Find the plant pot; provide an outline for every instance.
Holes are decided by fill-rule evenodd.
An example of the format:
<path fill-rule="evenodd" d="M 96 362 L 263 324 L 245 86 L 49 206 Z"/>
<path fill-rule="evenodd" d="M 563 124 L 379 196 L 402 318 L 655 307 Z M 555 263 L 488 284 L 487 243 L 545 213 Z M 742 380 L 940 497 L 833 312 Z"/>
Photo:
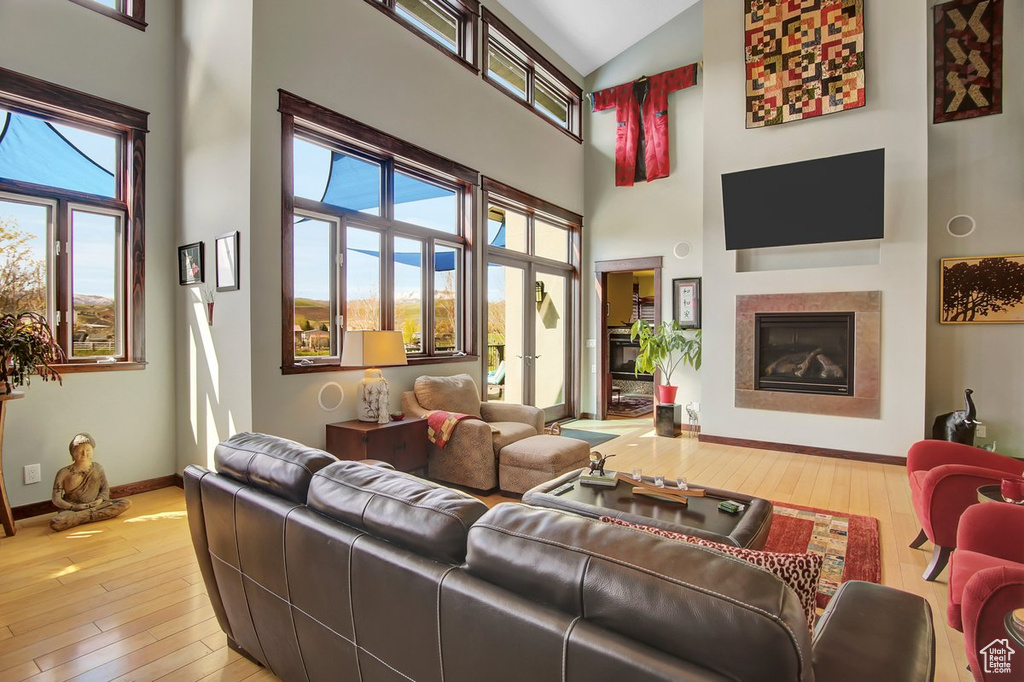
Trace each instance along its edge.
<path fill-rule="evenodd" d="M 658 402 L 662 404 L 674 404 L 678 387 L 669 385 L 657 385 L 656 388 Z"/>

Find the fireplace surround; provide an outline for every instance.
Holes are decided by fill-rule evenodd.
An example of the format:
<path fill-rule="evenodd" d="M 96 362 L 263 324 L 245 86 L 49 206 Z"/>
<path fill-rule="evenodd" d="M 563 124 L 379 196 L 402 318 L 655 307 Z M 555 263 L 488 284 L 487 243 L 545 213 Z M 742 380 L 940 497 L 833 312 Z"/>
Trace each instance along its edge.
<path fill-rule="evenodd" d="M 875 419 L 880 418 L 880 362 L 881 346 L 880 323 L 881 291 L 752 295 L 738 295 L 736 306 L 736 352 L 735 407 Z M 766 340 L 770 348 L 766 357 L 759 354 Z M 758 319 L 769 324 L 759 329 Z M 845 375 L 840 385 L 838 374 Z"/>

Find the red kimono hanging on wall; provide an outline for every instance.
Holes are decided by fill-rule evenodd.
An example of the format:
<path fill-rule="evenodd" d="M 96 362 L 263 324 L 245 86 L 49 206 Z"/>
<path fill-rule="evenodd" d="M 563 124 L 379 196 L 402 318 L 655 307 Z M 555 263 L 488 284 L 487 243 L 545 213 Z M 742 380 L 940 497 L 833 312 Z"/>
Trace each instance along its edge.
<path fill-rule="evenodd" d="M 593 111 L 602 111 L 615 107 L 617 120 L 615 186 L 632 186 L 636 180 L 653 180 L 669 176 L 668 94 L 695 85 L 697 64 L 692 64 L 631 82 L 604 89 L 593 94 Z"/>

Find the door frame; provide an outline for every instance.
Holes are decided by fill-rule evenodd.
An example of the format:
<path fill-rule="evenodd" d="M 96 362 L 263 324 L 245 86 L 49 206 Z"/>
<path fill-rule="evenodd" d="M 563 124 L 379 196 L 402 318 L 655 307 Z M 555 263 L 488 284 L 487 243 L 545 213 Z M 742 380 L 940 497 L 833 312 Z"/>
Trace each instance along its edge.
<path fill-rule="evenodd" d="M 606 295 L 608 274 L 631 272 L 642 270 L 654 270 L 654 324 L 659 325 L 662 319 L 662 278 L 663 256 L 658 256 L 636 258 L 595 261 L 594 265 L 599 333 L 597 346 L 599 361 L 599 372 L 596 398 L 597 402 L 595 416 L 597 420 L 605 420 L 607 416 L 607 400 L 611 390 L 608 353 L 609 349 L 607 315 L 606 305 L 608 300 Z M 656 383 L 658 379 L 657 372 L 655 378 Z"/>

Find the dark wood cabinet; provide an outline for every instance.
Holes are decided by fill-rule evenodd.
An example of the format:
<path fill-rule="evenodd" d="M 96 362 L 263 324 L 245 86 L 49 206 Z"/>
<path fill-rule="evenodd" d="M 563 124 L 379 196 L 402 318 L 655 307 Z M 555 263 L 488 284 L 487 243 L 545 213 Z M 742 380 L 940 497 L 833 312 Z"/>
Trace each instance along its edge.
<path fill-rule="evenodd" d="M 375 459 L 388 462 L 400 471 L 426 470 L 428 444 L 427 435 L 427 423 L 425 419 L 407 419 L 381 424 L 356 420 L 326 425 L 326 450 L 340 459 L 349 460 Z"/>

